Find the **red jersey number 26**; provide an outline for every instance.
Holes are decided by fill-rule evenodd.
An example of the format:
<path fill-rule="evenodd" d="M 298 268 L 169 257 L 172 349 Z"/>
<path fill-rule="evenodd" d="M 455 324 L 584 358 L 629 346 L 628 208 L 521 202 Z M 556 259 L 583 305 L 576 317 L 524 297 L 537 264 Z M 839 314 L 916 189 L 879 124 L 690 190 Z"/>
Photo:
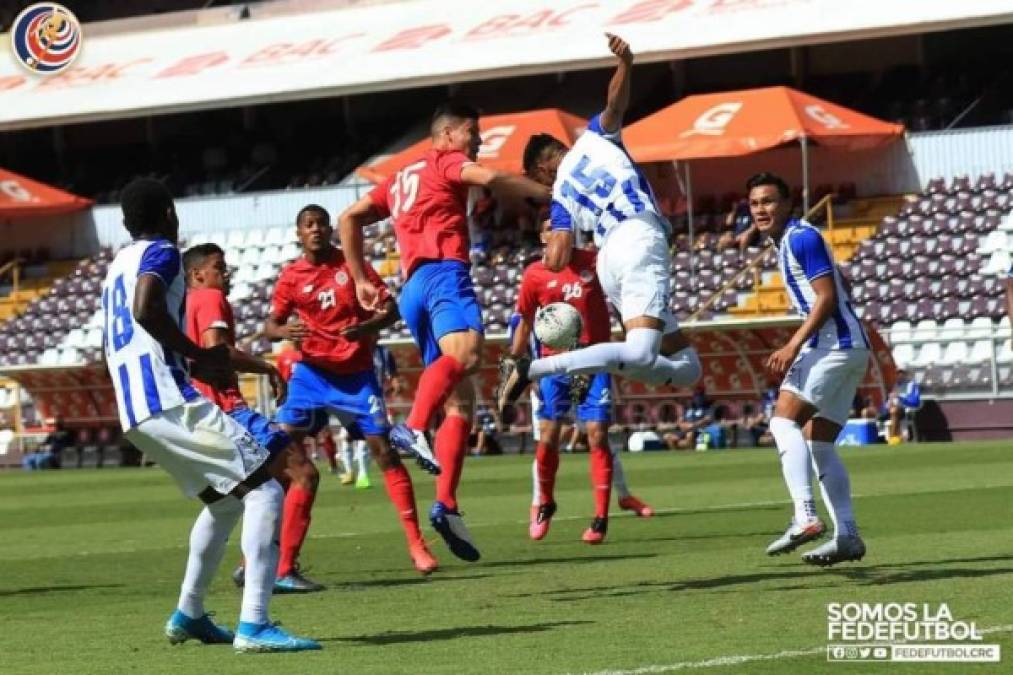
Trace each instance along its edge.
<path fill-rule="evenodd" d="M 427 163 L 423 160 L 406 167 L 396 174 L 390 186 L 390 208 L 391 216 L 395 219 L 402 213 L 409 211 L 417 198 L 420 181 L 419 173 Z"/>

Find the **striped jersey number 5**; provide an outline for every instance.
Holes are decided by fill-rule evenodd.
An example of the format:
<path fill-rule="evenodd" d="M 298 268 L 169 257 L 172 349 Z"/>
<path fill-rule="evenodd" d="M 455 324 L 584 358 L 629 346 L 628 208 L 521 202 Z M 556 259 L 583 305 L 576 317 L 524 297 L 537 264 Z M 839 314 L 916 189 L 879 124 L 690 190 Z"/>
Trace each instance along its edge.
<path fill-rule="evenodd" d="M 113 282 L 110 299 L 110 289 L 105 289 L 103 300 L 106 317 L 106 333 L 115 351 L 119 351 L 130 342 L 133 334 L 133 326 L 131 314 L 128 304 L 123 275 L 119 275 Z"/>
<path fill-rule="evenodd" d="M 422 160 L 406 167 L 396 174 L 390 186 L 390 211 L 392 218 L 396 218 L 402 213 L 409 211 L 413 205 L 417 197 L 420 181 L 419 173 L 425 165 L 426 161 Z"/>

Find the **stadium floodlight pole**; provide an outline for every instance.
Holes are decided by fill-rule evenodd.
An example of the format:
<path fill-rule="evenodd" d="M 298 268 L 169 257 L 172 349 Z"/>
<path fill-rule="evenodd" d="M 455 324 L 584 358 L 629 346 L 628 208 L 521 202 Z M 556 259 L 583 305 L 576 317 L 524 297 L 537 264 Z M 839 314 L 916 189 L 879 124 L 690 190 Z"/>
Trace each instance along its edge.
<path fill-rule="evenodd" d="M 800 144 L 802 160 L 803 186 L 803 213 L 807 215 L 809 208 L 809 170 L 808 141 L 806 136 L 802 135 L 799 140 Z"/>

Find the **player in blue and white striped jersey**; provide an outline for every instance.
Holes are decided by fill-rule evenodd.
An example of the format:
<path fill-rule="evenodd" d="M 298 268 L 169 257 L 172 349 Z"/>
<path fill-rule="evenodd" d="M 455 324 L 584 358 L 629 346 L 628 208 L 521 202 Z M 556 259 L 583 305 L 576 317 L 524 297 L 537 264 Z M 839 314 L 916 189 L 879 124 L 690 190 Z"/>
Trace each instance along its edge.
<path fill-rule="evenodd" d="M 794 517 L 786 532 L 766 549 L 769 555 L 786 553 L 821 536 L 825 529 L 816 512 L 811 486 L 810 461 L 818 474 L 823 497 L 834 524 L 834 539 L 802 555 L 807 563 L 822 565 L 861 559 L 866 551 L 853 516 L 849 476 L 833 444 L 848 416 L 851 403 L 869 362 L 869 340 L 854 311 L 830 249 L 818 229 L 803 220 L 791 218 L 790 190 L 781 177 L 762 172 L 747 181 L 750 211 L 758 229 L 775 244 L 779 267 L 793 306 L 805 319 L 785 345 L 769 356 L 766 366 L 773 376 L 783 379 L 770 428 L 780 455 L 784 477 L 794 503 Z"/>
<path fill-rule="evenodd" d="M 178 221 L 171 195 L 161 182 L 138 178 L 124 189 L 122 199 L 124 223 L 133 240 L 112 260 L 103 287 L 104 349 L 126 438 L 166 470 L 187 496 L 200 498 L 205 504 L 191 531 L 189 555 L 178 604 L 165 627 L 165 634 L 173 644 L 193 639 L 206 643 L 232 643 L 237 651 L 296 651 L 321 648 L 315 641 L 291 636 L 269 620 L 268 610 L 277 564 L 276 532 L 280 522 L 283 491 L 269 473 L 270 454 L 240 424 L 202 396 L 190 384 L 186 368 L 210 384 L 226 381 L 232 370 L 226 344 L 204 349 L 191 341 L 184 332 L 185 284 L 177 242 Z M 248 569 L 237 632 L 211 622 L 203 600 L 223 556 L 227 538 L 242 515 L 243 521 L 241 544 Z"/>
<path fill-rule="evenodd" d="M 606 105 L 568 151 L 561 142 L 545 134 L 533 135 L 525 150 L 525 171 L 535 181 L 552 185 L 551 231 L 548 237 L 545 264 L 552 272 L 562 270 L 569 261 L 577 231 L 593 231 L 598 252 L 597 275 L 608 302 L 618 310 L 627 333 L 624 342 L 605 342 L 535 360 L 528 365 L 523 359 L 505 363 L 502 392 L 506 403 L 522 389 L 527 380 L 562 374 L 574 375 L 608 372 L 651 384 L 690 385 L 701 376 L 699 357 L 679 328 L 670 306 L 671 259 L 667 242 L 670 226 L 657 204 L 648 181 L 624 147 L 621 137 L 622 120 L 629 103 L 633 55 L 628 44 L 618 36 L 607 34 L 609 50 L 618 58 L 617 69 L 609 84 Z"/>

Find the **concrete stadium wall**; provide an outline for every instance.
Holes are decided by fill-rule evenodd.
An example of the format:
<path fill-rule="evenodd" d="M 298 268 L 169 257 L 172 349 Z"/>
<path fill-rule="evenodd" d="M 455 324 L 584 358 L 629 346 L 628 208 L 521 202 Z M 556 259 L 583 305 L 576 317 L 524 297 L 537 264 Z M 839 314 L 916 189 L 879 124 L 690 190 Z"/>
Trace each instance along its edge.
<path fill-rule="evenodd" d="M 1013 439 L 1013 399 L 936 400 L 926 400 L 916 419 L 921 439 L 925 441 L 961 441 L 1008 438 Z"/>

